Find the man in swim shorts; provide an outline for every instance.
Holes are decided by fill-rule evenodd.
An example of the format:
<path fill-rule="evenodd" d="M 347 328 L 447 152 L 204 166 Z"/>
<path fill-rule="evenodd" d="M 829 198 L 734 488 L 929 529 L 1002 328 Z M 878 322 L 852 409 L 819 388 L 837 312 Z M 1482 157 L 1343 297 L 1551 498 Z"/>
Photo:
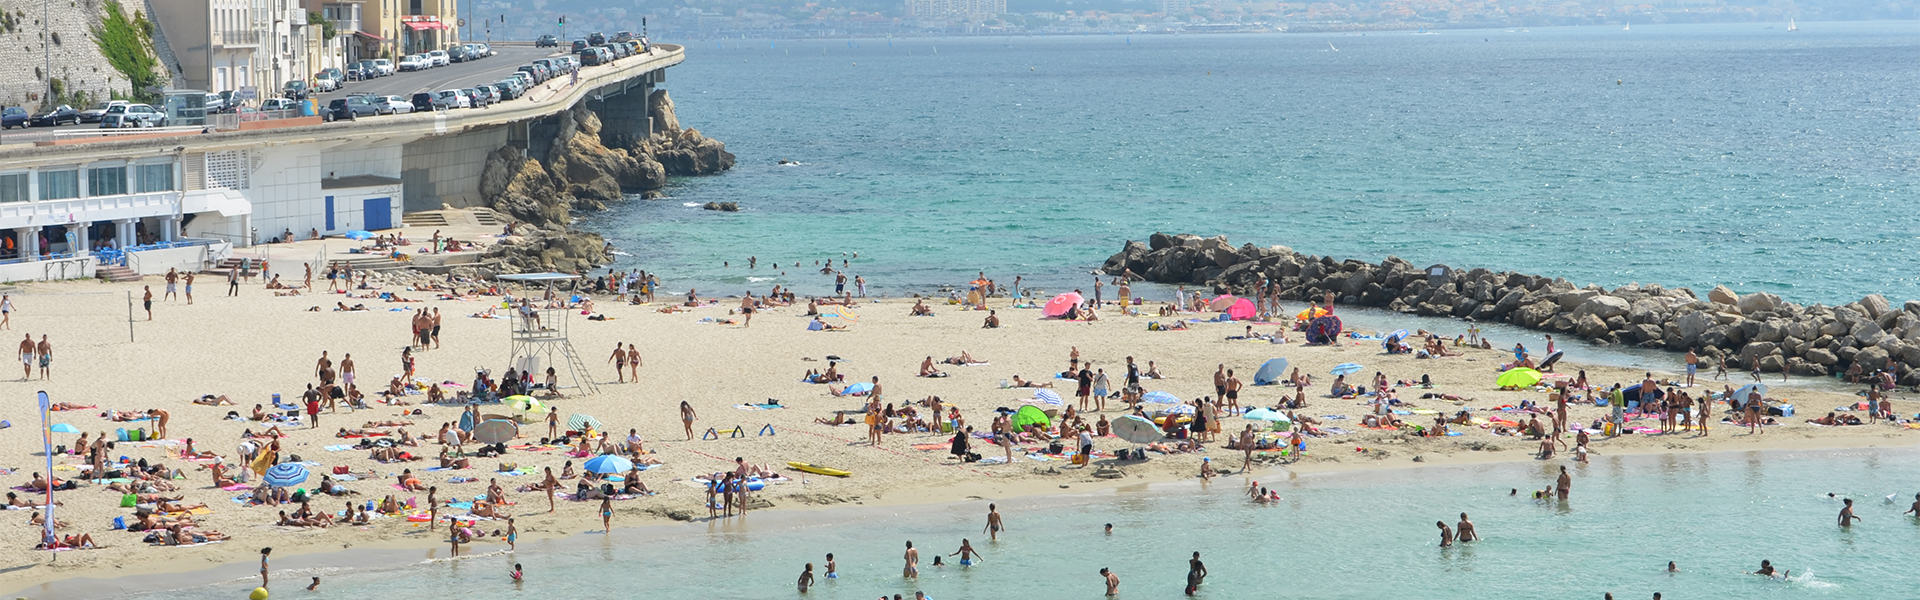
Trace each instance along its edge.
<path fill-rule="evenodd" d="M 20 358 L 23 364 L 23 380 L 30 379 L 35 361 L 35 354 L 37 346 L 32 339 L 30 334 L 26 334 L 19 347 Z"/>

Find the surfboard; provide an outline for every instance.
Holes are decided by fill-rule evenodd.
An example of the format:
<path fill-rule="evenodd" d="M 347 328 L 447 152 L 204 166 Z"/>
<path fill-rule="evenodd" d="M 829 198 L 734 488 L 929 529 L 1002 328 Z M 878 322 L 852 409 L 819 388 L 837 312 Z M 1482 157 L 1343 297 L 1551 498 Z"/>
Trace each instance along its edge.
<path fill-rule="evenodd" d="M 791 468 L 801 471 L 823 475 L 838 477 L 848 477 L 852 472 L 817 465 L 809 463 L 797 462 L 791 461 L 787 463 Z"/>

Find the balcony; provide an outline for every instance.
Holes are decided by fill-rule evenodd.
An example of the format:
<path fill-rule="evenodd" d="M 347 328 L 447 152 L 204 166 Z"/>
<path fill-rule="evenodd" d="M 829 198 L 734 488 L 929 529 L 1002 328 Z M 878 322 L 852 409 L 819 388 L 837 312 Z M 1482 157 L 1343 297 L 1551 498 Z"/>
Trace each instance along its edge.
<path fill-rule="evenodd" d="M 232 48 L 247 47 L 257 47 L 260 43 L 260 32 L 248 29 L 216 31 L 212 41 L 214 45 Z"/>

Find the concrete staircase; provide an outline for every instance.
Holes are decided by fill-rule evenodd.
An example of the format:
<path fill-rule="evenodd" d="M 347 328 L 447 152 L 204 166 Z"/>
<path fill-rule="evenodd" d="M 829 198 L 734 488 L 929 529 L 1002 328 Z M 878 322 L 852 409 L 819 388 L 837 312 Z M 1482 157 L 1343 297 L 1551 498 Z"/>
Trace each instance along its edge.
<path fill-rule="evenodd" d="M 199 273 L 203 275 L 212 275 L 225 276 L 229 270 L 241 266 L 243 261 L 238 257 L 230 257 L 221 261 L 210 268 L 204 269 Z M 259 275 L 259 262 L 256 258 L 252 263 L 252 268 L 241 272 L 242 277 L 251 277 Z"/>
<path fill-rule="evenodd" d="M 117 265 L 96 265 L 96 277 L 109 282 L 125 282 L 142 280 L 142 276 L 129 267 Z"/>
<path fill-rule="evenodd" d="M 491 229 L 498 229 L 511 220 L 504 215 L 490 208 L 484 207 L 475 207 L 466 209 L 423 211 L 403 214 L 402 222 L 406 227 L 420 228 L 481 227 Z"/>

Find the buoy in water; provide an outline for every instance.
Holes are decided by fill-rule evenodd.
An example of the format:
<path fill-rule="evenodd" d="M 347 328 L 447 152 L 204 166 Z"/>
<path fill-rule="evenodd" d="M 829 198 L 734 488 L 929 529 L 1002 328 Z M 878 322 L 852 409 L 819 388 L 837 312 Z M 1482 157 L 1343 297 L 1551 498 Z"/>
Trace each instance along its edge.
<path fill-rule="evenodd" d="M 257 587 L 248 596 L 249 600 L 267 600 L 269 597 L 269 593 L 267 589 L 263 587 Z"/>

